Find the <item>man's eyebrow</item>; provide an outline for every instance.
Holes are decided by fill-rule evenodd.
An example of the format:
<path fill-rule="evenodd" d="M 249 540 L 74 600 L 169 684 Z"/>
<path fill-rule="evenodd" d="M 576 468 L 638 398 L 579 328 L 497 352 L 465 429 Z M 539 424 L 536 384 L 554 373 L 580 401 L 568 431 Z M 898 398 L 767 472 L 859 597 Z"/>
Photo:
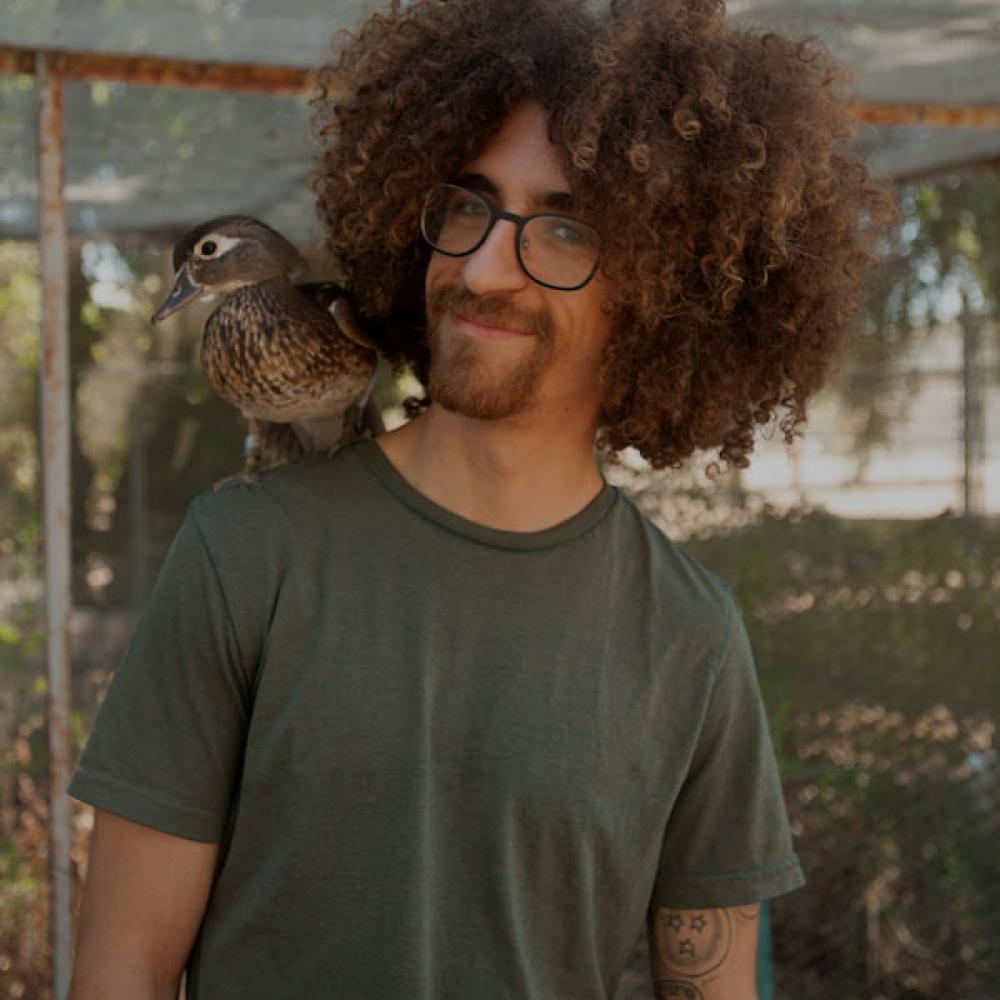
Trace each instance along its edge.
<path fill-rule="evenodd" d="M 530 199 L 532 203 L 542 208 L 554 211 L 569 212 L 575 208 L 575 202 L 572 192 L 566 191 L 543 191 L 530 193 Z M 462 175 L 456 179 L 455 183 L 473 188 L 498 200 L 501 195 L 500 189 L 491 179 L 482 174 L 468 173 Z"/>

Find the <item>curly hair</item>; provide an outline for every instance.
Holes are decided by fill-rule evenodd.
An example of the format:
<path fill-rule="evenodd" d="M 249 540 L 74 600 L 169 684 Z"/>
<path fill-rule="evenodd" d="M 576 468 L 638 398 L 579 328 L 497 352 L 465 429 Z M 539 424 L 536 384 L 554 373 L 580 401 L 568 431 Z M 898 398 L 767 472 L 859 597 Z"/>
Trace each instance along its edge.
<path fill-rule="evenodd" d="M 336 59 L 320 70 L 315 122 L 325 146 L 313 180 L 330 247 L 344 270 L 346 284 L 380 348 L 397 367 L 407 362 L 425 385 L 429 362 L 422 286 L 429 253 L 419 234 L 420 205 L 426 188 L 449 179 L 484 147 L 516 105 L 528 99 L 542 103 L 581 214 L 602 232 L 602 270 L 614 283 L 615 330 L 603 356 L 600 444 L 613 453 L 632 445 L 655 467 L 678 466 L 697 450 L 717 449 L 723 464 L 748 465 L 756 426 L 777 418 L 789 444 L 806 420 L 806 402 L 820 386 L 851 325 L 879 226 L 894 216 L 890 191 L 871 177 L 852 144 L 855 126 L 849 103 L 838 92 L 847 75 L 814 37 L 798 40 L 725 23 L 723 0 L 613 0 L 608 9 L 595 10 L 583 0 L 417 0 L 370 16 L 355 36 L 348 33 Z"/>

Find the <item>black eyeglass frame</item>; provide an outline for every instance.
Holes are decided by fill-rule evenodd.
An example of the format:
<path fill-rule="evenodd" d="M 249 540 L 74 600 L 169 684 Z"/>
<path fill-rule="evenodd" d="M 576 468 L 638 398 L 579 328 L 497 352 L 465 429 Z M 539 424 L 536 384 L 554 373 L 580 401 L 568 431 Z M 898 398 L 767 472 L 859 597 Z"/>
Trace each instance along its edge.
<path fill-rule="evenodd" d="M 521 216 L 499 208 L 480 192 L 464 185 L 448 182 L 435 185 L 426 193 L 421 212 L 420 227 L 423 238 L 434 251 L 455 258 L 469 256 L 477 251 L 489 237 L 498 218 L 515 223 L 515 250 L 519 266 L 528 278 L 541 286 L 559 291 L 574 291 L 583 288 L 591 281 L 599 266 L 602 250 L 600 233 L 592 226 L 576 217 L 562 213 L 547 211 Z M 584 280 L 573 286 L 553 285 L 534 276 L 525 265 L 521 250 L 521 240 L 526 224 L 539 217 L 563 219 L 584 227 L 592 232 L 596 238 L 597 250 L 594 265 Z M 457 253 L 441 249 L 428 237 L 425 226 L 428 201 L 435 190 L 447 187 L 456 188 L 476 197 L 486 204 L 490 212 L 490 219 L 482 236 L 475 245 L 465 252 Z"/>

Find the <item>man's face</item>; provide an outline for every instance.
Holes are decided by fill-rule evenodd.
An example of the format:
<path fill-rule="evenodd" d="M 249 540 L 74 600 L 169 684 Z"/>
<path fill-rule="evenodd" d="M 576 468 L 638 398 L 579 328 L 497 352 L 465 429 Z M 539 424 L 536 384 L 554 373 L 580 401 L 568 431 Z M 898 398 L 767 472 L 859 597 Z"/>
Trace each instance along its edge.
<path fill-rule="evenodd" d="M 456 258 L 432 252 L 425 280 L 431 362 L 429 392 L 432 399 L 444 408 L 474 419 L 497 420 L 541 409 L 595 422 L 599 411 L 601 354 L 611 334 L 611 320 L 600 308 L 610 294 L 610 284 L 599 271 L 584 288 L 573 291 L 552 290 L 533 281 L 520 269 L 515 250 L 515 223 L 497 219 L 484 244 L 470 256 Z M 544 108 L 530 101 L 515 108 L 487 146 L 459 172 L 458 182 L 482 194 L 500 208 L 522 215 L 549 210 L 573 215 L 570 188 L 555 148 L 548 140 Z"/>

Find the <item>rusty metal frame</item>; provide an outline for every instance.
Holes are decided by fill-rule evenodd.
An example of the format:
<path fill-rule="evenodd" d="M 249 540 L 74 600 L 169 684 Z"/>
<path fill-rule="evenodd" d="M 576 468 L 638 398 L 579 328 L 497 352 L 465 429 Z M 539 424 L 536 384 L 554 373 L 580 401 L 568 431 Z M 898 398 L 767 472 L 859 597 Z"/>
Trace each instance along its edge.
<path fill-rule="evenodd" d="M 97 53 L 73 52 L 62 50 L 30 50 L 17 47 L 0 46 L 0 74 L 35 73 L 36 57 L 43 54 L 50 72 L 67 81 L 107 80 L 136 85 L 296 95 L 306 92 L 313 86 L 314 74 L 311 70 L 296 67 L 268 66 L 243 63 L 224 63 L 168 58 Z"/>
<path fill-rule="evenodd" d="M 67 996 L 72 972 L 72 932 L 71 805 L 66 791 L 70 775 L 71 573 L 70 436 L 71 419 L 68 304 L 68 227 L 64 192 L 65 162 L 63 94 L 65 81 L 108 80 L 138 85 L 298 95 L 314 87 L 313 72 L 301 68 L 218 63 L 146 57 L 0 47 L 0 74 L 35 75 L 37 87 L 41 295 L 42 299 L 40 373 L 43 510 L 49 805 L 50 936 L 52 949 L 54 997 Z"/>
<path fill-rule="evenodd" d="M 1000 103 L 978 104 L 950 104 L 939 102 L 879 102 L 861 101 L 855 103 L 857 117 L 863 123 L 874 126 L 895 127 L 960 128 L 1000 130 Z"/>
<path fill-rule="evenodd" d="M 71 609 L 70 464 L 70 409 L 68 319 L 68 231 L 63 188 L 64 168 L 63 81 L 110 80 L 127 84 L 241 92 L 301 95 L 315 87 L 315 73 L 305 68 L 241 63 L 224 63 L 168 58 L 0 46 L 0 74 L 33 74 L 37 80 L 39 127 L 39 182 L 42 313 L 41 417 L 43 450 L 46 649 L 47 662 L 50 805 L 51 926 L 55 997 L 67 995 L 71 971 L 71 929 L 70 806 L 66 791 L 69 774 L 70 643 L 68 622 Z M 870 125 L 1000 129 L 1000 103 L 959 105 L 940 103 L 858 101 L 854 109 L 859 120 Z"/>
<path fill-rule="evenodd" d="M 66 788 L 69 779 L 70 651 L 69 628 L 71 605 L 70 410 L 68 314 L 68 231 L 64 195 L 63 80 L 49 65 L 46 55 L 36 56 L 38 104 L 38 155 L 42 308 L 41 321 L 41 424 L 44 526 L 45 634 L 48 732 L 50 917 L 55 997 L 67 995 L 71 966 L 71 813 Z"/>
<path fill-rule="evenodd" d="M 41 295 L 42 299 L 40 369 L 43 512 L 49 804 L 50 937 L 52 949 L 54 997 L 67 996 L 72 972 L 72 932 L 71 805 L 66 791 L 70 775 L 71 579 L 70 431 L 71 421 L 68 303 L 68 226 L 64 194 L 65 160 L 63 95 L 65 81 L 108 80 L 138 85 L 298 95 L 314 87 L 313 72 L 301 68 L 218 63 L 122 55 L 39 50 L 0 46 L 0 74 L 35 75 L 37 88 Z"/>
<path fill-rule="evenodd" d="M 306 68 L 245 63 L 224 63 L 174 58 L 71 51 L 52 49 L 45 51 L 0 45 L 0 74 L 34 74 L 37 55 L 45 55 L 50 70 L 65 80 L 111 80 L 128 84 L 242 92 L 251 91 L 279 94 L 303 94 L 315 85 L 315 72 Z M 1000 130 L 1000 103 L 960 104 L 941 102 L 900 102 L 856 101 L 854 107 L 858 121 L 874 126 L 955 128 Z"/>

